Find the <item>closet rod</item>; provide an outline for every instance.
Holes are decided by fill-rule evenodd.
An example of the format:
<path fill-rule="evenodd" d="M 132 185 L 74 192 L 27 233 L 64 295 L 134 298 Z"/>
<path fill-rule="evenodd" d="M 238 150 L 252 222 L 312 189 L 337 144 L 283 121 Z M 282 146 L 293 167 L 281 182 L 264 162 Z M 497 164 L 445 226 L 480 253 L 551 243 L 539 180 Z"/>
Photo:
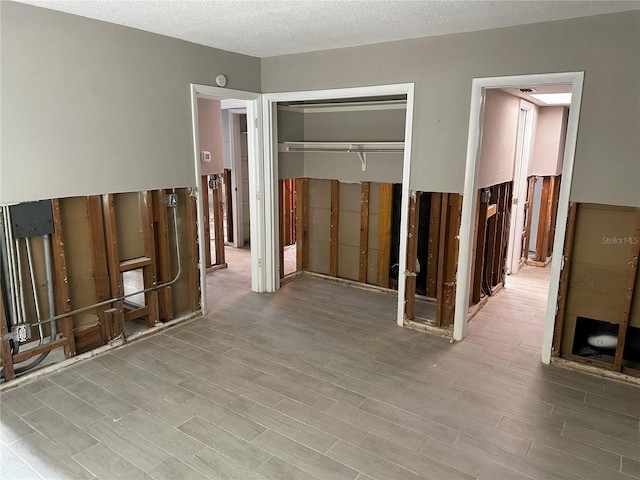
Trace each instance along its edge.
<path fill-rule="evenodd" d="M 312 153 L 316 152 L 343 153 L 403 153 L 405 149 L 401 148 L 388 149 L 356 148 L 335 149 L 329 148 L 320 148 L 316 147 L 312 148 L 296 147 L 287 147 L 287 152 L 303 152 Z"/>

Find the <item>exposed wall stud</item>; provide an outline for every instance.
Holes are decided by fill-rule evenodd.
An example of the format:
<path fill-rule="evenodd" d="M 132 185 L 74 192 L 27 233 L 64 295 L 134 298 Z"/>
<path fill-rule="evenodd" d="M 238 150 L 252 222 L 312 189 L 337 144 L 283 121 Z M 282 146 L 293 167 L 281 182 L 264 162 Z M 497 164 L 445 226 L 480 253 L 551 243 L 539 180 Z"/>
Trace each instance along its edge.
<path fill-rule="evenodd" d="M 407 253 L 407 269 L 405 299 L 405 314 L 407 320 L 414 320 L 415 316 L 416 273 L 417 254 L 418 244 L 418 230 L 420 199 L 420 192 L 415 192 L 410 196 L 409 211 L 408 230 Z"/>
<path fill-rule="evenodd" d="M 377 285 L 385 288 L 389 288 L 389 277 L 391 244 L 392 216 L 393 204 L 393 184 L 380 184 L 380 198 L 379 215 L 378 238 L 378 260 Z"/>
<path fill-rule="evenodd" d="M 438 258 L 440 229 L 441 205 L 442 195 L 439 193 L 431 193 L 431 202 L 430 221 L 429 232 L 428 255 L 426 286 L 426 295 L 430 297 L 435 298 L 437 294 Z"/>
<path fill-rule="evenodd" d="M 626 283 L 625 281 L 624 299 L 621 311 L 618 332 L 618 340 L 615 355 L 613 369 L 620 372 L 622 368 L 623 357 L 631 308 L 640 253 L 640 226 L 640 208 L 637 208 L 636 221 L 632 237 L 636 241 L 632 243 L 631 256 L 628 263 Z"/>
<path fill-rule="evenodd" d="M 363 283 L 367 282 L 369 248 L 368 244 L 369 234 L 369 213 L 370 191 L 370 182 L 362 182 L 361 187 L 361 200 L 360 205 L 361 209 L 360 224 L 359 258 L 359 281 Z"/>
<path fill-rule="evenodd" d="M 330 275 L 336 277 L 338 274 L 338 256 L 339 234 L 339 180 L 331 180 L 331 194 L 330 217 Z"/>
<path fill-rule="evenodd" d="M 296 179 L 296 197 L 295 201 L 296 207 L 296 271 L 303 271 L 308 269 L 309 261 L 309 183 L 307 178 Z"/>
<path fill-rule="evenodd" d="M 56 312 L 48 312 L 51 315 L 69 312 L 71 303 L 69 291 L 65 252 L 62 234 L 62 226 L 60 208 L 60 203 L 58 199 L 52 199 L 52 206 L 54 230 L 52 237 L 53 262 L 55 281 L 55 300 Z M 73 322 L 71 317 L 65 317 L 59 321 L 62 333 L 67 339 L 64 349 L 65 358 L 69 358 L 76 355 L 76 351 L 73 330 Z"/>

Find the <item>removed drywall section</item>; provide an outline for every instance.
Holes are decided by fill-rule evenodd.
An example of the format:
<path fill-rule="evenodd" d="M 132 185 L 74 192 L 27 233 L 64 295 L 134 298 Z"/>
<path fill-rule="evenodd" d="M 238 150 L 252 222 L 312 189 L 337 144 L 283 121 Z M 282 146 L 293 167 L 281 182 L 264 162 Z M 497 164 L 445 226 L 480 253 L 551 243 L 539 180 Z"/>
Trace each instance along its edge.
<path fill-rule="evenodd" d="M 539 107 L 538 112 L 536 126 L 536 130 L 533 134 L 532 161 L 530 162 L 529 175 L 546 176 L 556 176 L 562 174 L 562 169 L 568 119 L 568 108 L 561 106 L 551 106 L 547 107 Z"/>
<path fill-rule="evenodd" d="M 215 76 L 222 72 L 228 76 L 230 89 L 260 91 L 260 59 L 223 51 L 122 26 L 14 2 L 0 2 L 2 61 L 1 109 L 2 125 L 0 204 L 46 198 L 56 198 L 196 185 L 193 145 L 190 92 L 190 83 L 215 85 Z"/>
<path fill-rule="evenodd" d="M 224 166 L 223 139 L 222 125 L 221 104 L 220 100 L 208 98 L 197 98 L 200 156 L 204 150 L 211 154 L 211 160 L 203 163 L 201 157 L 201 175 L 211 175 L 223 172 Z"/>
<path fill-rule="evenodd" d="M 640 176 L 640 112 L 638 108 L 640 75 L 640 11 L 594 16 L 489 30 L 266 58 L 262 60 L 262 92 L 280 92 L 392 84 L 412 82 L 415 86 L 415 97 L 410 189 L 419 191 L 463 192 L 469 122 L 471 86 L 473 78 L 519 75 L 532 73 L 585 71 L 585 76 L 571 196 L 573 201 L 640 206 L 640 191 L 637 187 Z"/>
<path fill-rule="evenodd" d="M 309 211 L 308 215 L 309 219 L 309 270 L 313 272 L 329 275 L 330 271 L 329 259 L 330 255 L 330 228 L 331 222 L 330 218 L 331 190 L 331 182 L 327 180 L 314 179 L 312 178 L 308 180 L 309 188 Z"/>
<path fill-rule="evenodd" d="M 640 376 L 640 328 L 638 284 L 636 284 L 640 225 L 640 213 L 637 208 L 588 204 L 577 204 L 573 240 L 569 237 L 565 249 L 566 260 L 569 273 L 561 290 L 564 294 L 564 300 L 559 307 L 555 343 L 560 349 L 559 355 L 567 358 L 619 371 L 627 365 L 636 371 L 626 372 Z M 612 335 L 613 341 L 608 343 Z"/>
<path fill-rule="evenodd" d="M 360 202 L 361 184 L 355 184 L 341 183 L 339 190 L 339 208 L 338 247 L 338 277 L 357 281 L 359 276 L 359 255 L 360 233 L 360 212 L 361 214 Z"/>
<path fill-rule="evenodd" d="M 478 188 L 484 188 L 513 180 L 514 164 L 515 159 L 520 107 L 520 99 L 497 89 L 491 89 L 486 92 L 486 96 L 482 131 L 481 150 L 478 180 Z"/>

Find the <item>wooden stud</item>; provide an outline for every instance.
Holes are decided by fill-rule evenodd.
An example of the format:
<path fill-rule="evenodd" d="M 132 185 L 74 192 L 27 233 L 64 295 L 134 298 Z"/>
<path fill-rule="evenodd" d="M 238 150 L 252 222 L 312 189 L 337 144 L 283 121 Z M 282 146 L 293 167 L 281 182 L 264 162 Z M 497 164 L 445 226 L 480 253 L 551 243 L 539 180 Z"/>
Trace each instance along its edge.
<path fill-rule="evenodd" d="M 447 207 L 449 200 L 449 194 L 443 193 L 441 196 L 440 223 L 440 230 L 438 254 L 437 288 L 436 297 L 436 326 L 443 326 L 443 308 L 444 286 L 444 268 L 446 248 L 447 228 Z"/>
<path fill-rule="evenodd" d="M 222 186 L 220 182 L 218 182 L 212 192 L 213 194 L 212 198 L 213 210 L 215 244 L 215 265 L 226 266 L 224 236 L 223 208 L 222 201 Z"/>
<path fill-rule="evenodd" d="M 87 218 L 89 226 L 90 245 L 92 254 L 92 265 L 94 278 L 96 302 L 102 302 L 111 298 L 111 293 L 109 279 L 107 256 L 107 252 L 105 244 L 105 235 L 104 224 L 101 200 L 100 196 L 90 196 L 86 198 L 86 204 Z M 96 307 L 96 312 L 99 318 L 102 336 L 102 343 L 105 343 L 110 336 L 107 330 L 106 306 Z"/>
<path fill-rule="evenodd" d="M 535 260 L 543 263 L 546 259 L 546 242 L 548 242 L 548 223 L 549 209 L 550 181 L 550 177 L 544 177 L 543 180 L 540 202 L 537 236 L 536 243 Z"/>
<path fill-rule="evenodd" d="M 290 204 L 291 207 L 290 212 L 290 229 L 291 229 L 289 246 L 296 243 L 296 184 L 296 180 L 292 178 L 288 180 L 289 184 L 289 188 Z"/>
<path fill-rule="evenodd" d="M 15 373 L 13 363 L 13 357 L 9 340 L 0 340 L 0 356 L 2 360 L 3 372 L 5 380 L 6 382 L 15 378 Z M 9 333 L 7 320 L 5 315 L 3 293 L 0 288 L 0 335 L 2 338 Z"/>
<path fill-rule="evenodd" d="M 52 243 L 53 262 L 55 281 L 55 312 L 49 312 L 49 315 L 62 314 L 70 311 L 71 303 L 68 282 L 68 277 L 66 263 L 66 259 L 62 234 L 62 226 L 60 208 L 60 203 L 58 199 L 52 199 L 52 207 L 54 231 L 51 239 Z M 65 358 L 69 358 L 76 355 L 76 351 L 73 330 L 73 321 L 71 317 L 65 317 L 60 320 L 61 329 L 63 336 L 67 338 L 67 342 L 64 347 Z"/>
<path fill-rule="evenodd" d="M 426 295 L 433 298 L 436 298 L 438 263 L 438 253 L 440 229 L 440 221 L 441 203 L 442 195 L 439 193 L 431 193 L 431 200 L 430 223 L 429 232 L 428 255 L 426 286 Z"/>
<path fill-rule="evenodd" d="M 155 243 L 153 223 L 153 199 L 151 191 L 140 192 L 140 204 L 144 251 L 145 256 L 150 259 L 149 265 L 143 267 L 143 274 L 144 290 L 153 288 L 158 284 L 155 254 Z M 145 293 L 145 304 L 148 309 L 147 319 L 149 328 L 154 326 L 159 320 L 158 294 L 156 290 Z"/>
<path fill-rule="evenodd" d="M 359 281 L 363 283 L 367 283 L 368 263 L 369 245 L 368 247 L 369 231 L 369 213 L 370 191 L 370 182 L 362 182 L 361 187 L 361 204 L 360 227 L 359 256 Z"/>
<path fill-rule="evenodd" d="M 296 197 L 295 201 L 296 207 L 296 271 L 304 271 L 308 269 L 309 261 L 309 182 L 307 178 L 296 179 Z"/>
<path fill-rule="evenodd" d="M 57 348 L 63 347 L 67 347 L 69 343 L 69 338 L 64 337 L 30 349 L 24 352 L 19 353 L 13 356 L 13 364 L 19 363 L 45 352 L 53 350 Z"/>
<path fill-rule="evenodd" d="M 283 247 L 292 244 L 292 224 L 296 222 L 292 218 L 291 184 L 289 179 L 284 180 L 280 180 L 281 186 L 280 196 L 282 203 L 282 208 L 280 209 L 281 215 L 282 229 L 283 237 L 282 241 Z"/>
<path fill-rule="evenodd" d="M 571 260 L 573 249 L 573 240 L 575 231 L 575 227 L 577 208 L 577 203 L 572 203 L 569 208 L 565 237 L 563 257 L 563 265 L 560 278 L 557 310 L 554 328 L 553 347 L 553 353 L 559 356 L 561 347 L 563 327 L 567 300 L 567 295 L 569 283 L 571 267 Z"/>
<path fill-rule="evenodd" d="M 289 214 L 285 210 L 284 188 L 285 180 L 278 180 L 278 201 L 279 223 L 279 277 L 280 279 L 284 278 L 284 249 L 285 241 L 286 219 Z"/>
<path fill-rule="evenodd" d="M 457 194 L 443 194 L 440 236 L 440 247 L 438 267 L 438 294 L 436 300 L 436 326 L 448 326 L 453 323 L 455 308 L 456 274 L 457 270 L 457 237 L 460 225 L 461 205 L 461 196 Z"/>
<path fill-rule="evenodd" d="M 508 222 L 511 205 L 511 191 L 512 183 L 508 182 L 502 185 L 497 219 L 498 227 L 496 235 L 500 246 L 497 258 L 497 263 L 493 270 L 492 285 L 498 285 L 504 281 L 505 264 L 508 241 L 508 235 L 509 229 Z"/>
<path fill-rule="evenodd" d="M 555 237 L 557 213 L 558 207 L 558 203 L 560 191 L 561 180 L 561 176 L 553 177 L 553 184 L 551 196 L 550 201 L 550 216 L 549 233 L 548 237 L 546 257 L 551 257 L 553 252 L 553 245 Z"/>
<path fill-rule="evenodd" d="M 416 274 L 416 269 L 418 242 L 418 229 L 420 201 L 420 192 L 415 192 L 410 196 L 408 227 L 407 252 L 407 268 L 405 296 L 405 318 L 409 320 L 414 320 L 415 316 Z"/>
<path fill-rule="evenodd" d="M 487 219 L 487 250 L 488 254 L 485 263 L 482 274 L 482 283 L 490 293 L 495 285 L 492 281 L 493 275 L 493 268 L 495 264 L 495 260 L 499 253 L 496 250 L 501 247 L 497 242 L 497 208 L 494 203 L 493 212 Z M 492 199 L 497 199 L 498 186 L 494 186 L 492 189 L 491 196 Z M 486 215 L 490 215 L 489 210 L 488 210 Z"/>
<path fill-rule="evenodd" d="M 201 198 L 203 210 L 203 224 L 204 228 L 205 268 L 213 267 L 211 247 L 211 224 L 210 215 L 211 217 L 209 194 L 209 175 L 201 175 Z M 216 235 L 216 248 L 217 246 L 217 237 Z"/>
<path fill-rule="evenodd" d="M 185 214 L 186 236 L 187 240 L 186 247 L 186 254 L 187 262 L 186 266 L 188 283 L 189 305 L 189 310 L 192 312 L 199 310 L 200 293 L 199 270 L 198 263 L 199 253 L 197 233 L 197 208 L 196 199 L 185 190 L 183 196 L 183 201 L 185 201 Z"/>
<path fill-rule="evenodd" d="M 233 202 L 231 169 L 224 169 L 225 199 L 226 226 L 227 232 L 226 239 L 229 243 L 234 241 L 233 218 Z"/>
<path fill-rule="evenodd" d="M 391 242 L 392 215 L 393 209 L 393 184 L 386 183 L 380 185 L 380 198 L 379 215 L 378 238 L 378 260 L 377 285 L 385 288 L 389 288 L 389 274 L 390 264 Z"/>
<path fill-rule="evenodd" d="M 448 326 L 452 324 L 454 320 L 457 267 L 458 249 L 458 237 L 460 225 L 462 201 L 462 196 L 458 194 L 449 194 L 449 203 L 447 223 L 447 249 L 445 263 L 445 268 L 443 292 L 444 293 L 442 319 L 444 325 Z"/>
<path fill-rule="evenodd" d="M 478 191 L 477 226 L 476 241 L 473 274 L 472 293 L 472 302 L 477 304 L 480 300 L 482 295 L 482 288 L 485 258 L 485 249 L 487 229 L 487 209 L 488 203 L 482 200 L 482 191 Z"/>
<path fill-rule="evenodd" d="M 528 183 L 527 198 L 525 204 L 525 238 L 523 248 L 525 259 L 528 259 L 529 254 L 530 238 L 532 222 L 533 205 L 534 199 L 536 179 L 538 177 L 532 176 L 528 178 Z"/>
<path fill-rule="evenodd" d="M 330 217 L 330 275 L 336 277 L 338 276 L 338 256 L 339 234 L 339 180 L 331 180 L 331 194 Z"/>
<path fill-rule="evenodd" d="M 632 245 L 632 250 L 627 269 L 627 277 L 625 286 L 624 297 L 618 331 L 618 338 L 613 367 L 614 371 L 621 371 L 622 367 L 623 357 L 630 314 L 635 285 L 636 275 L 638 267 L 638 261 L 640 253 L 640 242 L 637 241 L 640 236 L 640 207 L 636 211 L 636 223 L 634 229 L 634 233 L 631 237 L 637 240 Z"/>
<path fill-rule="evenodd" d="M 123 288 L 119 257 L 115 212 L 114 194 L 105 194 L 102 199 L 105 230 L 106 248 L 111 294 L 114 297 L 122 297 L 124 292 Z M 124 306 L 122 301 L 116 301 L 113 315 L 114 321 L 109 323 L 113 328 L 107 327 L 108 338 L 105 340 L 111 340 L 124 332 Z"/>
<path fill-rule="evenodd" d="M 166 195 L 166 191 L 161 189 L 153 192 L 154 227 L 154 231 L 156 254 L 158 279 L 160 283 L 166 283 L 172 280 L 171 269 L 168 218 L 168 205 L 163 201 Z M 159 316 L 165 322 L 170 321 L 173 317 L 172 306 L 171 287 L 164 287 L 158 292 L 159 296 Z"/>

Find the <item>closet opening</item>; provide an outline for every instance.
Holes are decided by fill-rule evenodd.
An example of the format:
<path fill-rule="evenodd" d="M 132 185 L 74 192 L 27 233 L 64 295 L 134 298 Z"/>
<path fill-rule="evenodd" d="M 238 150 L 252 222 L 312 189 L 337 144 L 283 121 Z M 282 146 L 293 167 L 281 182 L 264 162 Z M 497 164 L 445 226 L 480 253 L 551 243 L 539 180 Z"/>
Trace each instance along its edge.
<path fill-rule="evenodd" d="M 399 295 L 391 286 L 404 288 L 404 269 L 399 266 L 405 249 L 398 240 L 400 236 L 396 225 L 396 241 L 392 242 L 393 205 L 401 206 L 408 198 L 408 160 L 407 141 L 410 137 L 412 86 L 402 85 L 328 91 L 265 95 L 265 124 L 277 142 L 277 148 L 265 148 L 266 162 L 274 165 L 273 201 L 277 210 L 275 232 L 277 284 L 295 280 L 297 275 L 311 275 L 371 289 L 382 294 Z M 390 319 L 398 317 L 398 310 L 387 312 Z"/>

